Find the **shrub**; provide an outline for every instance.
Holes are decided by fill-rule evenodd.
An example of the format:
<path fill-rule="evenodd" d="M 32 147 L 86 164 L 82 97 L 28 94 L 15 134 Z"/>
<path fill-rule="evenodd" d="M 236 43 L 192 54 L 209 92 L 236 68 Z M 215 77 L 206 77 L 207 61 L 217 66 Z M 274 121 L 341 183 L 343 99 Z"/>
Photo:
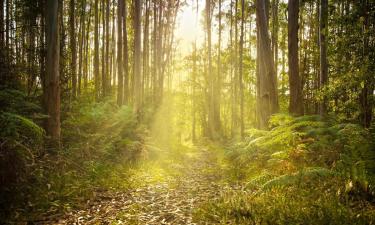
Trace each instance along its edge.
<path fill-rule="evenodd" d="M 375 159 L 374 143 L 370 132 L 358 125 L 347 123 L 339 123 L 333 118 L 324 119 L 318 116 L 305 116 L 296 118 L 283 114 L 272 116 L 270 123 L 270 131 L 261 131 L 253 129 L 247 131 L 247 136 L 244 141 L 228 147 L 227 152 L 227 160 L 231 166 L 231 173 L 237 174 L 236 178 L 245 183 L 243 190 L 223 191 L 220 197 L 209 201 L 196 210 L 196 221 L 207 220 L 214 223 L 237 224 L 304 224 L 308 223 L 321 224 L 374 224 L 375 213 L 372 209 L 375 201 L 374 185 Z"/>

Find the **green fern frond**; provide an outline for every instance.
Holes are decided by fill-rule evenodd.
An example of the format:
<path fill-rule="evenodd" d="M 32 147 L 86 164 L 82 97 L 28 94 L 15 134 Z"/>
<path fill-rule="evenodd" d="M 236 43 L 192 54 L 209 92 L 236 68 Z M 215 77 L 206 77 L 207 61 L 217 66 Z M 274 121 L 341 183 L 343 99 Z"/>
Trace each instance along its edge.
<path fill-rule="evenodd" d="M 283 175 L 275 178 L 267 182 L 262 186 L 262 190 L 268 190 L 277 187 L 282 187 L 296 184 L 297 182 L 306 181 L 318 180 L 318 179 L 336 176 L 338 176 L 338 173 L 328 169 L 320 167 L 314 167 L 312 168 L 307 168 L 304 170 L 300 171 L 296 173 Z"/>

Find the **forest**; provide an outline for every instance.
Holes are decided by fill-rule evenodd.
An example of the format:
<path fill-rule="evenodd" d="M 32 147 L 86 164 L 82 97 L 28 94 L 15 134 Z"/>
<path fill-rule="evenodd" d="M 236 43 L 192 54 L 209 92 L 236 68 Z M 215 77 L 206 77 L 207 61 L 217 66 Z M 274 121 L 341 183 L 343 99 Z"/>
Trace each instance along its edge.
<path fill-rule="evenodd" d="M 0 224 L 247 224 L 251 225 L 330 224 L 334 225 L 375 224 L 375 0 L 0 0 Z"/>

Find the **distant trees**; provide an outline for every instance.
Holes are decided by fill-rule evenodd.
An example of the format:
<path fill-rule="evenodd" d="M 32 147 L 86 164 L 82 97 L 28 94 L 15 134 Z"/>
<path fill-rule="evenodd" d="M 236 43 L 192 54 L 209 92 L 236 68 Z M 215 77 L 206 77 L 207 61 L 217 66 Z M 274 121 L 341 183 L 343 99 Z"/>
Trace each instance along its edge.
<path fill-rule="evenodd" d="M 197 13 L 205 11 L 204 36 L 194 45 L 192 55 L 183 60 L 183 55 L 175 54 L 179 51 L 174 31 L 178 24 L 177 15 L 186 2 L 179 0 L 121 0 L 115 1 L 83 0 L 47 1 L 1 0 L 0 5 L 0 44 L 1 86 L 14 87 L 23 90 L 31 97 L 41 97 L 46 115 L 46 130 L 50 136 L 59 139 L 60 101 L 63 112 L 70 110 L 75 101 L 85 99 L 100 101 L 116 96 L 117 105 L 131 105 L 141 117 L 147 111 L 156 111 L 161 104 L 166 91 L 176 91 L 171 87 L 187 78 L 178 70 L 186 64 L 192 66 L 189 79 L 189 88 L 192 100 L 192 136 L 196 139 L 200 134 L 212 139 L 245 137 L 249 127 L 269 128 L 268 120 L 273 113 L 288 112 L 296 116 L 306 114 L 337 115 L 338 118 L 360 123 L 367 127 L 373 125 L 374 107 L 375 69 L 374 18 L 375 2 L 362 0 L 357 3 L 348 0 L 338 1 L 259 0 L 255 1 L 237 0 L 206 0 L 197 4 Z M 52 11 L 58 2 L 58 12 Z"/>

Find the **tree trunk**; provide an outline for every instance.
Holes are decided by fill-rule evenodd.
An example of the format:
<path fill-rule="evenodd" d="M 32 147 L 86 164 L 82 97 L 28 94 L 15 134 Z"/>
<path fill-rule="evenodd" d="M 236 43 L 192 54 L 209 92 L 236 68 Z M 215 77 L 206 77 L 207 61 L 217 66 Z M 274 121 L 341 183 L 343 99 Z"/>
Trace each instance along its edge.
<path fill-rule="evenodd" d="M 124 0 L 120 0 L 118 1 L 117 14 L 117 62 L 118 69 L 117 67 L 118 82 L 117 99 L 117 103 L 120 107 L 123 103 L 124 95 L 124 89 L 123 91 L 124 86 L 123 77 L 123 68 L 122 53 L 123 49 L 122 44 L 123 39 L 122 36 L 123 27 L 122 24 L 124 19 L 123 16 L 124 4 Z"/>
<path fill-rule="evenodd" d="M 109 92 L 110 94 L 111 85 L 110 66 L 110 53 L 109 55 L 110 49 L 110 28 L 109 24 L 110 18 L 110 0 L 106 0 L 106 16 L 105 23 L 106 31 L 105 50 L 105 68 L 106 80 L 106 84 L 105 89 L 106 87 L 106 92 Z"/>
<path fill-rule="evenodd" d="M 0 36 L 0 45 L 1 49 L 5 49 L 4 48 L 5 42 L 4 44 L 5 39 L 4 36 L 5 38 L 4 23 L 4 0 L 0 0 L 0 29 L 1 27 Z"/>
<path fill-rule="evenodd" d="M 102 0 L 101 6 L 102 24 L 103 27 L 102 32 L 102 42 L 101 67 L 102 65 L 101 70 L 102 79 L 101 77 L 102 83 L 101 81 L 102 89 L 102 95 L 104 98 L 107 94 L 107 79 L 106 66 L 107 68 L 106 59 L 106 33 L 107 31 L 106 24 L 107 26 L 106 22 L 105 18 L 106 18 L 105 8 L 106 8 L 105 4 L 105 0 Z"/>
<path fill-rule="evenodd" d="M 59 72 L 60 49 L 59 32 L 58 0 L 50 0 L 46 2 L 46 44 L 47 48 L 46 65 L 46 92 L 44 93 L 46 101 L 44 107 L 45 105 L 45 111 L 48 116 L 46 123 L 46 132 L 51 138 L 52 142 L 58 146 L 60 138 L 60 90 L 59 79 L 60 81 Z"/>
<path fill-rule="evenodd" d="M 303 115 L 303 97 L 302 92 L 301 79 L 299 73 L 299 67 L 298 44 L 298 34 L 299 4 L 299 0 L 289 0 L 288 7 L 288 53 L 289 75 L 290 98 L 289 107 L 289 112 L 294 115 L 298 116 Z"/>
<path fill-rule="evenodd" d="M 70 0 L 70 14 L 69 18 L 70 32 L 70 38 L 71 58 L 71 67 L 72 87 L 72 96 L 74 99 L 77 95 L 77 81 L 76 66 L 77 56 L 76 51 L 76 47 L 75 20 L 75 0 Z"/>
<path fill-rule="evenodd" d="M 145 10 L 145 19 L 144 30 L 143 49 L 143 75 L 142 88 L 143 92 L 142 94 L 142 98 L 145 98 L 145 89 L 148 89 L 149 79 L 149 57 L 148 59 L 149 53 L 149 24 L 150 4 L 150 0 L 146 0 L 145 5 L 146 5 Z"/>
<path fill-rule="evenodd" d="M 267 18 L 268 12 L 266 11 L 265 2 L 261 0 L 256 0 L 256 12 L 258 36 L 257 38 L 258 42 L 258 47 L 257 51 L 259 63 L 258 88 L 257 103 L 258 125 L 260 129 L 266 129 L 268 126 L 268 121 L 271 115 L 278 112 L 278 98 L 277 87 L 276 74 L 274 70 L 274 65 L 271 48 L 269 35 L 268 30 L 268 20 Z"/>
<path fill-rule="evenodd" d="M 124 46 L 123 51 L 124 63 L 123 61 L 124 71 L 124 96 L 124 100 L 126 103 L 130 103 L 130 91 L 129 87 L 130 81 L 129 60 L 128 46 L 128 42 L 127 23 L 127 5 L 126 1 L 124 1 L 123 22 L 123 40 Z"/>
<path fill-rule="evenodd" d="M 141 75 L 142 77 L 141 70 L 141 0 L 134 0 L 134 5 L 135 9 L 134 14 L 134 111 L 138 113 L 140 109 L 141 105 Z"/>
<path fill-rule="evenodd" d="M 272 3 L 272 45 L 272 49 L 274 58 L 275 70 L 276 74 L 278 74 L 278 56 L 279 48 L 278 44 L 279 28 L 279 17 L 278 13 L 279 7 L 279 0 L 273 0 Z"/>
<path fill-rule="evenodd" d="M 241 138 L 244 138 L 244 106 L 243 79 L 243 56 L 244 40 L 244 36 L 245 10 L 245 0 L 241 0 L 241 25 L 240 36 L 240 40 L 239 57 L 240 55 L 239 64 L 239 76 L 238 80 L 240 100 L 240 132 Z"/>
<path fill-rule="evenodd" d="M 215 128 L 215 111 L 214 106 L 215 108 L 214 101 L 214 78 L 212 72 L 212 63 L 211 42 L 211 0 L 206 0 L 206 20 L 207 42 L 207 50 L 208 68 L 207 72 L 208 82 L 208 114 L 208 125 L 209 137 L 213 139 L 215 136 L 216 131 Z"/>
<path fill-rule="evenodd" d="M 320 54 L 320 88 L 324 90 L 324 87 L 327 85 L 328 81 L 328 69 L 327 50 L 327 46 L 328 24 L 328 0 L 320 0 L 320 6 L 319 21 L 320 27 L 319 32 Z M 321 116 L 325 116 L 327 113 L 327 98 L 324 93 L 323 99 L 320 104 L 319 111 L 319 112 Z"/>
<path fill-rule="evenodd" d="M 98 4 L 99 0 L 95 0 L 94 11 L 94 78 L 95 92 L 95 96 L 96 100 L 98 100 L 100 96 L 100 82 L 99 59 L 99 13 Z"/>
<path fill-rule="evenodd" d="M 85 27 L 86 1 L 83 1 L 81 11 L 80 26 L 80 30 L 79 49 L 79 57 L 78 76 L 78 93 L 76 94 L 80 95 L 81 91 L 81 83 L 83 75 L 83 52 L 85 33 Z"/>

